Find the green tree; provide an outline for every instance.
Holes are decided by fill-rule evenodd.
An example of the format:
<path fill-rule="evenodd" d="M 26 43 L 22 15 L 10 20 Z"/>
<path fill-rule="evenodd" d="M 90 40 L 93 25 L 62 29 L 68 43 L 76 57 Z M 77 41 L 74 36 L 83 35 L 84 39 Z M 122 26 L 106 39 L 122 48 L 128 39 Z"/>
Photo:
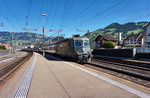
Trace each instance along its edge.
<path fill-rule="evenodd" d="M 4 46 L 0 46 L 0 50 L 6 50 L 6 47 Z"/>
<path fill-rule="evenodd" d="M 89 38 L 90 46 L 92 50 L 93 48 L 93 38 Z"/>
<path fill-rule="evenodd" d="M 102 47 L 107 49 L 112 48 L 114 49 L 116 45 L 114 42 L 110 41 L 105 41 Z"/>

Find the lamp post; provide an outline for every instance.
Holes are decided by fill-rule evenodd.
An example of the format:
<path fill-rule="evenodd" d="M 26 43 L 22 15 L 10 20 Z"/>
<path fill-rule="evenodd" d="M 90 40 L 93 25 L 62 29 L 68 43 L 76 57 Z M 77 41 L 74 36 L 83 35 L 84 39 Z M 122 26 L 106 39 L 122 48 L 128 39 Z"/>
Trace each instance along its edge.
<path fill-rule="evenodd" d="M 44 33 L 44 16 L 46 16 L 46 14 L 42 14 L 43 18 L 43 56 L 45 56 L 45 46 Z"/>

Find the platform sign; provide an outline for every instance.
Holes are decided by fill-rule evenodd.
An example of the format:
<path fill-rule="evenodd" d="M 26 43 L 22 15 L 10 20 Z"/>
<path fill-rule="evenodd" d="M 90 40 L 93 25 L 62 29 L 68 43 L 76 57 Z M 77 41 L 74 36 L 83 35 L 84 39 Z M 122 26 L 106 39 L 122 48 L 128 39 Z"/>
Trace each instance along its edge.
<path fill-rule="evenodd" d="M 47 41 L 47 39 L 42 40 L 44 39 L 40 39 L 40 41 Z"/>

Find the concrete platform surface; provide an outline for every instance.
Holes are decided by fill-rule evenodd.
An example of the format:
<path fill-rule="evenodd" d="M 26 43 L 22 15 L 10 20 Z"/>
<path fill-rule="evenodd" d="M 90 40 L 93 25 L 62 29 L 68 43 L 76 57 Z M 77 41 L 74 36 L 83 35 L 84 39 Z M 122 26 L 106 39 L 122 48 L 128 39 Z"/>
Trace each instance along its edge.
<path fill-rule="evenodd" d="M 32 79 L 30 85 L 27 95 L 27 98 L 139 98 L 141 97 L 146 98 L 150 98 L 150 90 L 147 88 L 132 84 L 133 83 L 127 82 L 118 78 L 112 77 L 101 72 L 96 71 L 94 70 L 72 62 L 65 62 L 58 59 L 54 59 L 53 57 L 48 56 L 45 59 L 42 55 L 38 54 L 37 54 L 35 66 Z M 15 92 L 8 93 L 10 94 L 6 94 L 9 98 L 14 97 L 15 93 Z M 16 83 L 16 85 L 21 85 L 21 83 Z M 9 80 L 7 85 L 9 84 L 10 80 Z M 24 97 L 19 97 L 22 98 L 26 98 Z M 5 89 L 0 89 L 3 90 Z M 15 91 L 17 90 L 12 90 Z"/>

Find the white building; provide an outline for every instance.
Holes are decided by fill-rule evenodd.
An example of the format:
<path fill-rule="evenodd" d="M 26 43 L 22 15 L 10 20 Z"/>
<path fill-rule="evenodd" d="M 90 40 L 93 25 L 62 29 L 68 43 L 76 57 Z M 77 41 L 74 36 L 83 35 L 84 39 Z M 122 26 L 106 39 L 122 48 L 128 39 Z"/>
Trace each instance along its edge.
<path fill-rule="evenodd" d="M 124 41 L 124 45 L 128 47 L 129 45 L 129 47 L 132 46 L 144 46 L 145 34 L 146 33 L 142 34 L 143 33 L 139 34 L 132 34 L 127 37 Z"/>
<path fill-rule="evenodd" d="M 147 43 L 147 47 L 150 48 L 150 21 L 146 26 L 146 35 Z"/>
<path fill-rule="evenodd" d="M 121 43 L 122 38 L 121 37 L 121 32 L 119 32 L 118 35 L 118 39 Z"/>
<path fill-rule="evenodd" d="M 97 49 L 96 44 L 97 46 L 95 39 L 97 37 L 94 37 L 93 40 L 93 50 L 96 50 Z"/>

